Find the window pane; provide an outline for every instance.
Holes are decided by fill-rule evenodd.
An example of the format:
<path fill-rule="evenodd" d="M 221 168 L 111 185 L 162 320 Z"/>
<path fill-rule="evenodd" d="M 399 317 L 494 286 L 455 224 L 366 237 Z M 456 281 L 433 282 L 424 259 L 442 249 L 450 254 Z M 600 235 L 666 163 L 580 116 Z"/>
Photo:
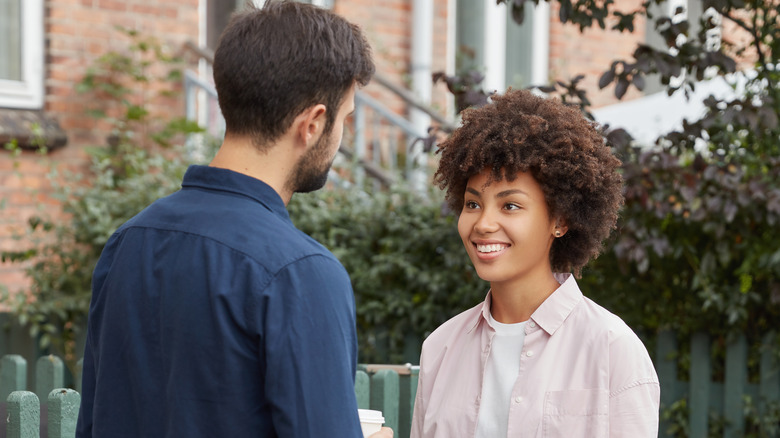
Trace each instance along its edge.
<path fill-rule="evenodd" d="M 21 43 L 21 0 L 0 0 L 0 79 L 22 81 Z"/>
<path fill-rule="evenodd" d="M 219 37 L 227 25 L 234 11 L 241 9 L 250 0 L 209 0 L 207 4 L 207 47 L 213 50 L 216 49 Z"/>
<path fill-rule="evenodd" d="M 510 13 L 507 13 L 506 36 L 507 34 L 506 49 L 506 85 L 517 89 L 532 85 L 533 38 L 534 26 L 534 9 L 532 4 L 529 2 L 525 4 L 525 17 L 523 23 L 519 24 L 515 22 Z"/>

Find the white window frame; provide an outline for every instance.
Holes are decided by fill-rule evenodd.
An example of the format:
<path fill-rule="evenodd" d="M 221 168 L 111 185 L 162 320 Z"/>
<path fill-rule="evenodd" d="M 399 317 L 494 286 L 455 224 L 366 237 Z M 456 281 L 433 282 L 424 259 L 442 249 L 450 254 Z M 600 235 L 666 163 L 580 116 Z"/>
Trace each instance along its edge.
<path fill-rule="evenodd" d="M 19 109 L 42 109 L 44 99 L 44 46 L 43 5 L 43 0 L 20 0 L 22 25 L 22 81 L 0 80 L 0 107 Z"/>

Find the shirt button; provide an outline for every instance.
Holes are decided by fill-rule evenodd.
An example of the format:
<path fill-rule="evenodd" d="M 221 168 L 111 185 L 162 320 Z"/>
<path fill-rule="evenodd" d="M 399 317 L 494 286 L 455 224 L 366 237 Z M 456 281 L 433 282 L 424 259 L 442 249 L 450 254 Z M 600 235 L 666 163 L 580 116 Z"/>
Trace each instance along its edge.
<path fill-rule="evenodd" d="M 532 357 L 534 353 L 532 352 L 534 351 L 527 351 L 526 354 L 527 357 Z"/>
<path fill-rule="evenodd" d="M 522 402 L 522 397 L 520 396 L 518 396 L 514 399 L 516 404 L 517 402 L 518 404 Z"/>
<path fill-rule="evenodd" d="M 529 324 L 530 329 L 531 328 L 535 328 L 536 326 L 536 325 L 532 320 Z"/>

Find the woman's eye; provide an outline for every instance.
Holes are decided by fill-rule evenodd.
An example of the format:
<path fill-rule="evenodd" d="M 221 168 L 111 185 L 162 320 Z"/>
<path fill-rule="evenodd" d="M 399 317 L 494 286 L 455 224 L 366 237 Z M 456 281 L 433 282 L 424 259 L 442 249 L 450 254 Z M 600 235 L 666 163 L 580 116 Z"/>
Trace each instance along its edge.
<path fill-rule="evenodd" d="M 504 208 L 508 210 L 517 210 L 521 208 L 519 205 L 512 203 L 507 203 Z"/>
<path fill-rule="evenodd" d="M 466 201 L 464 204 L 464 205 L 467 209 L 471 209 L 478 208 L 478 204 L 476 202 L 472 201 Z"/>

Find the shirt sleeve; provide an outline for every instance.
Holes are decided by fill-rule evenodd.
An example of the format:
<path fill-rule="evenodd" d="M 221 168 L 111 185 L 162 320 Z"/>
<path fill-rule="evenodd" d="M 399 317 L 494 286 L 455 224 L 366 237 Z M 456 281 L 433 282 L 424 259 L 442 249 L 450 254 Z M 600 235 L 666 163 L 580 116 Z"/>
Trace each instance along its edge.
<path fill-rule="evenodd" d="M 612 368 L 610 379 L 610 394 L 609 419 L 610 437 L 656 438 L 658 434 L 660 397 L 660 384 L 651 360 L 644 345 L 633 332 L 629 332 L 616 339 L 610 346 L 610 361 Z"/>
<path fill-rule="evenodd" d="M 87 438 L 92 436 L 93 412 L 96 376 L 95 374 L 96 364 L 92 346 L 94 338 L 97 334 L 94 327 L 96 321 L 99 317 L 99 311 L 97 307 L 101 296 L 100 292 L 110 271 L 116 249 L 121 240 L 120 234 L 114 234 L 107 242 L 93 272 L 92 281 L 92 293 L 90 307 L 85 349 L 83 359 L 81 401 L 77 423 L 76 438 Z"/>
<path fill-rule="evenodd" d="M 358 416 L 354 385 L 357 360 L 357 348 L 354 297 L 348 275 L 337 261 L 323 255 L 306 257 L 288 265 L 275 276 L 262 295 L 264 315 L 259 315 L 264 334 L 260 348 L 264 348 L 266 359 L 266 401 L 270 404 L 276 435 L 284 437 L 313 437 L 330 436 L 362 438 Z"/>

